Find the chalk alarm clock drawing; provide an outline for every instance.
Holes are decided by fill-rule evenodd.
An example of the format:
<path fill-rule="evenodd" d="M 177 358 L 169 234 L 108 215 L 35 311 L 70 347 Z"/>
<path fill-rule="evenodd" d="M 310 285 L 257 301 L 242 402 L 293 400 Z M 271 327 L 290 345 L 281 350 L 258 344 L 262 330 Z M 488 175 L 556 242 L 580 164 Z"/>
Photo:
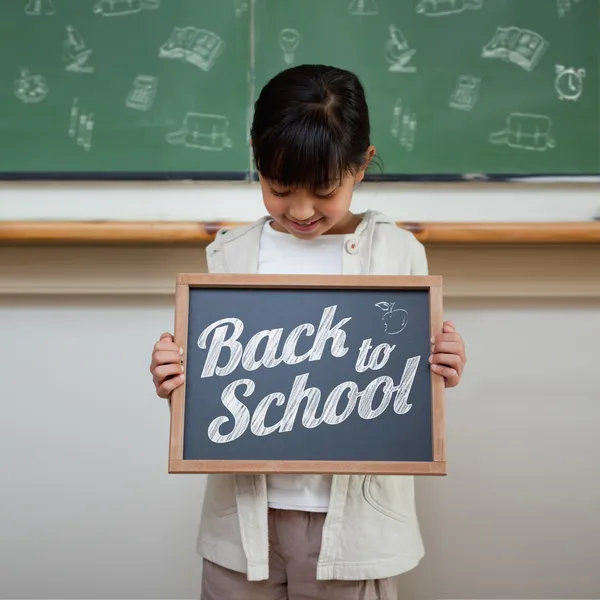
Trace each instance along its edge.
<path fill-rule="evenodd" d="M 441 277 L 232 275 L 184 274 L 177 277 L 175 339 L 182 349 L 186 381 L 173 394 L 169 465 L 170 473 L 233 472 L 370 473 L 444 475 L 446 466 L 444 437 L 443 378 L 430 371 L 430 338 L 442 331 L 442 290 Z"/>

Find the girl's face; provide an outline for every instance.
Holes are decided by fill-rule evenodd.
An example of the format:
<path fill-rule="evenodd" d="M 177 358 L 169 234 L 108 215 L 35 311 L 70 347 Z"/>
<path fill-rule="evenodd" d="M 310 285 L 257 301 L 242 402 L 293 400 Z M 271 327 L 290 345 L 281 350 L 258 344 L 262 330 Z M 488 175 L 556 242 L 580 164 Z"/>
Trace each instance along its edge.
<path fill-rule="evenodd" d="M 342 234 L 353 233 L 361 218 L 350 212 L 350 208 L 354 187 L 364 179 L 367 163 L 364 167 L 354 175 L 349 174 L 342 180 L 341 185 L 337 181 L 327 188 L 315 190 L 299 188 L 285 188 L 276 182 L 265 179 L 259 174 L 265 208 L 274 220 L 273 226 L 277 231 L 286 232 L 300 239 L 313 239 L 325 234 Z"/>

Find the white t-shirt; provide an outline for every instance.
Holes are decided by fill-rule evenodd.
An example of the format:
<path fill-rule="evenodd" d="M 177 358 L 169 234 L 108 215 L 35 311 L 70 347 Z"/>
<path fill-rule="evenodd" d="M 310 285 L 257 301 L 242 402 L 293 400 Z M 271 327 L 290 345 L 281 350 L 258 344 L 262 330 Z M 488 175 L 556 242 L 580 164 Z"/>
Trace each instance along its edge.
<path fill-rule="evenodd" d="M 263 228 L 260 244 L 258 262 L 258 273 L 265 274 L 342 274 L 342 264 L 344 235 L 324 235 L 312 240 L 299 239 L 290 234 L 276 231 L 271 226 L 272 221 L 268 221 Z M 331 488 L 332 476 L 328 475 L 276 474 L 267 476 L 268 505 L 273 508 L 319 512 L 327 512 Z"/>

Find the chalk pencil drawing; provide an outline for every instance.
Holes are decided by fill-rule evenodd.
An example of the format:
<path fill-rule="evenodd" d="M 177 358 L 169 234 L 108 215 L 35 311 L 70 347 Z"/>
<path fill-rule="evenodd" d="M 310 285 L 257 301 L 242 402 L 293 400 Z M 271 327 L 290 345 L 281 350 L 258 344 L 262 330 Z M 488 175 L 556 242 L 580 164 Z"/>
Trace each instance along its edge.
<path fill-rule="evenodd" d="M 384 54 L 386 61 L 390 64 L 389 68 L 389 72 L 416 73 L 416 66 L 409 64 L 416 50 L 410 48 L 408 43 L 402 31 L 394 25 L 390 25 L 389 29 L 390 37 L 385 43 L 384 48 Z"/>
<path fill-rule="evenodd" d="M 390 132 L 393 138 L 397 138 L 401 146 L 411 153 L 414 149 L 416 140 L 417 126 L 417 118 L 415 113 L 403 102 L 402 98 L 398 98 L 393 107 L 392 124 Z"/>
<path fill-rule="evenodd" d="M 481 10 L 484 4 L 483 0 L 419 0 L 416 8 L 416 12 L 425 16 L 432 17 L 443 16 L 461 13 L 466 11 Z"/>
<path fill-rule="evenodd" d="M 449 101 L 449 107 L 459 110 L 467 111 L 468 112 L 472 111 L 478 100 L 480 87 L 481 83 L 481 79 L 477 77 L 469 75 L 460 75 L 455 88 L 452 92 Z"/>
<path fill-rule="evenodd" d="M 493 37 L 482 50 L 482 57 L 492 59 L 500 59 L 517 65 L 528 71 L 532 71 L 538 64 L 550 45 L 541 35 L 533 31 L 513 26 L 510 27 L 497 27 L 496 31 Z"/>
<path fill-rule="evenodd" d="M 175 27 L 167 41 L 160 47 L 159 57 L 169 59 L 178 59 L 184 62 L 188 62 L 204 71 L 210 71 L 224 51 L 226 45 L 219 35 L 210 31 L 193 27 Z"/>
<path fill-rule="evenodd" d="M 406 327 L 408 323 L 408 313 L 405 309 L 395 308 L 395 303 L 393 302 L 389 303 L 385 301 L 380 301 L 374 305 L 384 312 L 382 319 L 384 322 L 384 331 L 389 335 L 396 335 L 402 332 Z"/>
<path fill-rule="evenodd" d="M 185 117 L 181 129 L 166 135 L 166 142 L 172 145 L 183 145 L 188 148 L 210 151 L 222 151 L 233 146 L 232 141 L 229 136 L 229 121 L 227 117 L 220 115 L 208 114 L 192 112 L 188 112 Z"/>
<path fill-rule="evenodd" d="M 556 147 L 556 142 L 551 133 L 553 124 L 552 120 L 548 116 L 535 114 L 521 113 L 511 113 L 506 120 L 506 126 L 504 130 L 490 134 L 489 138 L 489 142 L 494 145 L 506 145 L 512 148 L 516 148 L 531 151 L 546 151 L 547 149 Z"/>
<path fill-rule="evenodd" d="M 93 51 L 87 46 L 83 38 L 76 28 L 70 25 L 66 25 L 66 37 L 63 43 L 63 60 L 66 64 L 65 71 L 83 73 L 94 73 L 94 67 L 88 63 Z"/>
<path fill-rule="evenodd" d="M 560 100 L 578 101 L 583 93 L 584 89 L 583 81 L 586 75 L 586 69 L 581 68 L 576 70 L 572 67 L 567 69 L 562 65 L 555 65 L 556 73 L 555 88 Z"/>
<path fill-rule="evenodd" d="M 53 0 L 29 0 L 29 1 L 24 10 L 25 14 L 29 16 L 51 16 L 56 14 L 56 9 L 54 5 Z"/>
<path fill-rule="evenodd" d="M 68 135 L 76 140 L 76 144 L 81 147 L 88 153 L 92 147 L 92 138 L 95 125 L 94 116 L 92 112 L 88 112 L 81 109 L 78 98 L 75 98 L 72 104 L 69 119 Z"/>
<path fill-rule="evenodd" d="M 557 0 L 557 10 L 559 18 L 564 18 L 567 14 L 567 13 L 571 11 L 575 5 L 580 3 L 582 0 Z"/>
<path fill-rule="evenodd" d="M 28 69 L 23 68 L 18 79 L 13 83 L 13 92 L 16 98 L 25 104 L 36 104 L 41 102 L 45 99 L 49 92 L 49 86 L 47 80 L 42 75 L 31 75 Z"/>
<path fill-rule="evenodd" d="M 234 0 L 234 9 L 236 17 L 241 17 L 248 11 L 249 7 L 249 0 Z"/>
<path fill-rule="evenodd" d="M 353 16 L 377 16 L 379 13 L 379 9 L 377 4 L 375 0 L 352 0 L 348 8 L 349 14 Z"/>
<path fill-rule="evenodd" d="M 137 75 L 134 79 L 131 89 L 126 99 L 126 106 L 134 110 L 145 111 L 149 110 L 153 104 L 157 93 L 158 79 L 156 76 L 146 75 Z"/>
<path fill-rule="evenodd" d="M 278 39 L 280 47 L 283 51 L 284 62 L 289 65 L 293 64 L 296 52 L 300 44 L 301 36 L 297 30 L 289 28 L 285 28 L 279 33 Z"/>
<path fill-rule="evenodd" d="M 145 10 L 155 10 L 160 8 L 161 0 L 98 0 L 93 7 L 93 14 L 100 15 L 106 17 L 116 17 L 137 14 Z"/>

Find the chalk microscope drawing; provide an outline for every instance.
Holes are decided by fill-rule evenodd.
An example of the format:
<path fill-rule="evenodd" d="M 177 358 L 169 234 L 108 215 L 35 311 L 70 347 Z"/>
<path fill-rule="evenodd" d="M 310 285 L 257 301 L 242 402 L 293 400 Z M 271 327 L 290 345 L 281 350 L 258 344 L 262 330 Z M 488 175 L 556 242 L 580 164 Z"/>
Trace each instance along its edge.
<path fill-rule="evenodd" d="M 451 95 L 449 101 L 449 107 L 452 108 L 469 112 L 473 110 L 478 100 L 481 82 L 481 79 L 477 77 L 469 75 L 461 75 L 458 79 L 456 86 Z"/>
<path fill-rule="evenodd" d="M 249 0 L 233 0 L 234 4 L 234 9 L 236 17 L 241 17 L 248 11 L 249 7 Z"/>
<path fill-rule="evenodd" d="M 586 69 L 581 68 L 576 70 L 572 67 L 568 69 L 561 65 L 556 65 L 556 73 L 555 88 L 560 100 L 578 101 L 584 90 L 583 80 L 586 75 Z"/>
<path fill-rule="evenodd" d="M 145 10 L 155 10 L 160 8 L 161 0 L 98 0 L 93 7 L 93 14 L 109 17 L 113 17 L 124 16 L 133 14 L 137 14 Z"/>
<path fill-rule="evenodd" d="M 66 25 L 66 37 L 63 43 L 63 60 L 66 64 L 65 71 L 83 73 L 94 73 L 94 66 L 88 64 L 93 51 L 88 47 L 80 33 L 72 25 Z"/>
<path fill-rule="evenodd" d="M 291 431 L 296 423 L 299 410 L 304 405 L 301 422 L 303 427 L 311 429 L 323 424 L 336 425 L 346 420 L 355 409 L 361 419 L 377 418 L 391 406 L 396 414 L 405 415 L 412 407 L 408 400 L 420 361 L 421 355 L 408 357 L 398 385 L 389 375 L 376 376 L 362 391 L 352 379 L 340 383 L 325 395 L 318 387 L 307 387 L 311 372 L 296 375 L 291 385 L 288 398 L 280 391 L 267 394 L 258 403 L 254 398 L 246 405 L 242 398 L 251 396 L 257 387 L 249 374 L 257 370 L 275 368 L 281 364 L 297 365 L 306 361 L 313 362 L 322 360 L 326 352 L 334 359 L 346 356 L 350 349 L 346 344 L 346 333 L 343 328 L 353 317 L 346 317 L 334 322 L 337 305 L 324 307 L 318 326 L 310 322 L 298 325 L 283 340 L 283 328 L 267 329 L 256 332 L 244 345 L 239 341 L 245 328 L 242 320 L 235 317 L 223 318 L 208 325 L 197 338 L 197 347 L 206 354 L 200 378 L 227 377 L 240 367 L 249 373 L 224 386 L 220 401 L 230 414 L 216 417 L 207 427 L 208 438 L 215 443 L 228 443 L 244 434 L 250 425 L 251 434 L 260 436 Z M 353 369 L 358 373 L 381 370 L 388 362 L 396 346 L 385 343 L 372 347 L 372 337 L 362 340 Z M 285 407 L 283 416 L 278 423 L 266 427 L 264 419 L 272 403 Z M 311 349 L 297 356 L 297 344 L 301 337 L 312 338 Z M 393 312 L 388 324 L 395 333 L 403 326 L 395 322 L 397 317 Z M 220 430 L 224 424 L 229 424 L 224 435 Z M 227 363 L 223 364 L 222 350 L 225 352 Z M 382 399 L 374 399 L 381 389 Z M 249 406 L 255 406 L 252 417 Z M 318 410 L 322 400 L 324 401 L 322 410 Z M 338 410 L 340 402 L 344 407 L 342 411 Z"/>
<path fill-rule="evenodd" d="M 132 86 L 125 103 L 128 108 L 141 111 L 148 111 L 152 106 L 156 96 L 158 84 L 158 79 L 156 76 L 144 75 L 137 75 L 134 80 Z"/>
<path fill-rule="evenodd" d="M 404 309 L 398 308 L 394 308 L 395 304 L 394 302 L 390 303 L 382 301 L 375 304 L 375 306 L 381 309 L 384 313 L 382 319 L 384 322 L 384 331 L 389 335 L 396 335 L 402 332 L 406 327 L 408 323 L 408 312 Z"/>
<path fill-rule="evenodd" d="M 30 0 L 26 6 L 24 11 L 26 15 L 31 16 L 51 16 L 55 14 L 56 10 L 54 5 L 53 0 Z"/>
<path fill-rule="evenodd" d="M 94 116 L 92 112 L 87 112 L 81 109 L 78 98 L 75 98 L 71 107 L 68 132 L 69 137 L 76 139 L 76 144 L 81 147 L 88 153 L 92 147 L 92 137 L 95 124 L 94 120 Z"/>
<path fill-rule="evenodd" d="M 229 123 L 227 117 L 220 115 L 207 114 L 190 112 L 186 114 L 181 130 L 174 132 L 168 133 L 165 138 L 166 142 L 172 145 L 182 145 L 188 148 L 210 151 L 221 151 L 232 147 L 233 145 L 228 133 Z"/>
<path fill-rule="evenodd" d="M 420 0 L 416 7 L 416 13 L 430 17 L 443 16 L 460 13 L 471 10 L 478 10 L 482 9 L 484 0 Z"/>
<path fill-rule="evenodd" d="M 301 36 L 297 30 L 289 28 L 285 28 L 279 33 L 278 39 L 280 47 L 283 51 L 284 62 L 290 66 L 295 61 L 295 55 L 301 40 Z"/>
<path fill-rule="evenodd" d="M 393 137 L 398 139 L 401 146 L 411 153 L 414 148 L 416 139 L 417 123 L 416 113 L 411 110 L 409 106 L 405 106 L 402 99 L 398 98 L 395 103 L 393 108 L 392 125 L 390 133 Z"/>
<path fill-rule="evenodd" d="M 573 6 L 580 3 L 582 0 L 557 0 L 557 6 L 558 16 L 561 18 L 565 17 L 568 12 L 572 10 Z"/>
<path fill-rule="evenodd" d="M 203 29 L 192 27 L 175 27 L 167 41 L 160 48 L 158 57 L 169 59 L 177 59 L 191 64 L 207 72 L 213 68 L 219 56 L 224 52 L 226 44 L 216 33 Z"/>
<path fill-rule="evenodd" d="M 548 116 L 534 114 L 520 113 L 511 113 L 506 120 L 506 128 L 502 131 L 492 133 L 489 137 L 490 143 L 496 145 L 506 145 L 512 148 L 515 148 L 532 151 L 545 151 L 549 148 L 555 148 L 556 143 L 551 134 L 553 122 Z"/>
<path fill-rule="evenodd" d="M 350 15 L 355 16 L 375 16 L 379 14 L 379 9 L 377 4 L 375 0 L 353 0 L 350 4 L 348 10 Z"/>
<path fill-rule="evenodd" d="M 16 98 L 25 104 L 36 104 L 41 102 L 45 99 L 49 92 L 49 86 L 47 80 L 43 76 L 30 74 L 28 69 L 21 69 L 20 77 L 13 83 L 13 92 Z"/>
<path fill-rule="evenodd" d="M 389 27 L 390 37 L 386 42 L 384 46 L 384 54 L 386 61 L 390 64 L 389 71 L 392 72 L 413 73 L 417 71 L 416 66 L 408 64 L 416 52 L 416 50 L 410 48 L 408 43 L 402 31 L 393 25 Z"/>
<path fill-rule="evenodd" d="M 493 37 L 482 50 L 482 58 L 500 59 L 517 65 L 528 71 L 532 71 L 540 61 L 542 57 L 546 52 L 549 46 L 548 42 L 539 34 L 530 30 L 516 27 L 498 27 Z"/>

